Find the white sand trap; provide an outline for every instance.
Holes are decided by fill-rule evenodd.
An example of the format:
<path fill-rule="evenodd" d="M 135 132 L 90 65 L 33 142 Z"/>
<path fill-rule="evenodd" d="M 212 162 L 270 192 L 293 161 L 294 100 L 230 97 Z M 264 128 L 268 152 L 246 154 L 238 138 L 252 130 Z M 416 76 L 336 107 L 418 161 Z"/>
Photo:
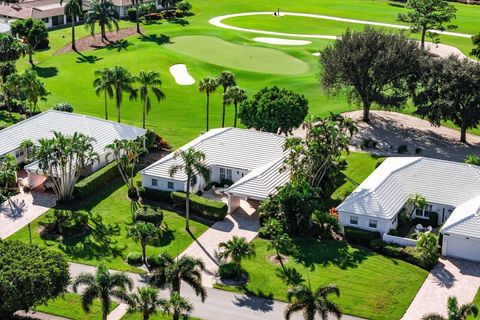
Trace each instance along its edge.
<path fill-rule="evenodd" d="M 195 83 L 195 79 L 190 75 L 185 64 L 176 64 L 171 66 L 169 70 L 172 75 L 174 78 L 177 84 L 182 85 L 192 85 Z"/>
<path fill-rule="evenodd" d="M 255 40 L 253 41 L 271 44 L 280 45 L 307 45 L 312 43 L 311 41 L 305 40 L 299 40 L 285 39 L 279 38 L 261 37 L 257 37 L 252 39 Z"/>
<path fill-rule="evenodd" d="M 322 54 L 320 52 L 315 52 L 311 54 L 314 56 L 318 57 Z"/>

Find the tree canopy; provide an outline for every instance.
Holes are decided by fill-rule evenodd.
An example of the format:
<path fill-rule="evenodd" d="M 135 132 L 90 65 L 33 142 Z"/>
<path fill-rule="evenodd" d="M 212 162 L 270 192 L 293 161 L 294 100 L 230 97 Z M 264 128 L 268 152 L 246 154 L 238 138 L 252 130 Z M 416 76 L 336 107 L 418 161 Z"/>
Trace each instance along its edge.
<path fill-rule="evenodd" d="M 479 59 L 480 59 L 480 33 L 472 37 L 472 43 L 474 47 L 471 52 L 471 54 Z"/>
<path fill-rule="evenodd" d="M 346 93 L 349 101 L 353 101 L 363 108 L 363 120 L 368 122 L 370 109 L 373 103 L 385 109 L 397 109 L 402 108 L 414 89 L 419 72 L 422 52 L 415 41 L 407 39 L 404 35 L 389 33 L 385 31 L 367 27 L 364 31 L 355 31 L 347 30 L 333 45 L 327 46 L 320 54 L 320 80 L 325 90 L 331 94 Z"/>
<path fill-rule="evenodd" d="M 466 133 L 468 129 L 476 128 L 480 122 L 480 93 L 477 86 L 480 82 L 480 64 L 467 59 L 462 59 L 456 56 L 452 56 L 446 59 L 429 59 L 423 68 L 422 77 L 420 83 L 420 89 L 416 93 L 413 100 L 417 108 L 416 113 L 422 117 L 427 118 L 433 125 L 440 126 L 443 121 L 451 121 L 461 129 L 460 142 L 466 142 Z"/>
<path fill-rule="evenodd" d="M 43 304 L 63 293 L 66 289 L 70 280 L 68 263 L 62 254 L 45 248 L 34 245 L 30 245 L 15 241 L 0 241 L 0 319 L 9 319 L 16 311 L 23 310 L 28 310 L 38 305 Z"/>
<path fill-rule="evenodd" d="M 308 100 L 302 95 L 286 89 L 281 89 L 275 86 L 269 88 L 265 87 L 255 94 L 252 99 L 243 102 L 240 107 L 238 116 L 243 124 L 249 128 L 254 128 L 258 130 L 263 131 L 281 134 L 290 134 L 293 130 L 301 125 L 308 113 Z"/>
<path fill-rule="evenodd" d="M 24 43 L 27 45 L 29 57 L 29 63 L 33 66 L 33 60 L 32 56 L 34 51 L 40 43 L 46 41 L 48 38 L 48 32 L 45 23 L 41 20 L 29 18 L 27 19 L 23 19 L 15 20 L 11 25 L 11 33 L 23 39 Z"/>
<path fill-rule="evenodd" d="M 444 0 L 408 0 L 405 7 L 410 10 L 408 13 L 399 13 L 397 20 L 410 24 L 410 30 L 414 33 L 421 33 L 421 48 L 424 49 L 425 37 L 427 36 L 435 43 L 439 42 L 439 38 L 438 33 L 431 31 L 435 30 L 443 31 L 458 28 L 454 25 L 443 25 L 456 18 L 455 17 L 456 8 Z"/>

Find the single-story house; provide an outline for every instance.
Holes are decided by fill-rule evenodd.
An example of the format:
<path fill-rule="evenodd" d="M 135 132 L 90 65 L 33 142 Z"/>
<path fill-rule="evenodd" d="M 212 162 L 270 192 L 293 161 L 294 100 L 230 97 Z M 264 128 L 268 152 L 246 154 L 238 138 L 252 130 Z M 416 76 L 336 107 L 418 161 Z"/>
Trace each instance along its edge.
<path fill-rule="evenodd" d="M 480 167 L 456 162 L 420 157 L 393 157 L 387 159 L 337 207 L 339 214 L 339 221 L 342 226 L 350 226 L 372 231 L 378 231 L 382 234 L 398 227 L 399 213 L 408 208 L 406 204 L 409 198 L 417 194 L 425 198 L 428 204 L 425 209 L 411 208 L 411 217 L 428 220 L 434 211 L 438 220 L 438 224 L 443 226 L 440 231 L 443 235 L 442 251 L 444 255 L 467 259 L 480 261 L 480 218 L 479 214 L 480 202 Z"/>
<path fill-rule="evenodd" d="M 99 161 L 94 163 L 90 168 L 87 168 L 86 174 L 96 171 L 114 159 L 105 149 L 106 145 L 110 144 L 115 140 L 122 140 L 127 139 L 132 140 L 145 135 L 146 130 L 128 125 L 113 122 L 90 116 L 52 110 L 48 110 L 1 130 L 0 131 L 0 157 L 10 153 L 16 158 L 18 163 L 25 162 L 25 150 L 20 149 L 20 144 L 25 140 L 30 140 L 36 143 L 43 138 L 53 138 L 53 132 L 59 132 L 65 135 L 71 135 L 77 132 L 87 135 L 95 140 L 93 144 L 94 150 L 99 156 Z M 32 188 L 36 187 L 44 182 L 45 177 L 38 172 L 36 161 L 25 166 L 28 175 L 27 185 Z"/>
<path fill-rule="evenodd" d="M 286 153 L 284 149 L 285 137 L 275 134 L 237 128 L 220 128 L 211 130 L 180 148 L 185 150 L 191 147 L 205 153 L 206 157 L 205 161 L 211 171 L 211 181 L 216 182 L 229 180 L 234 183 L 224 190 L 228 198 L 229 213 L 233 211 L 240 206 L 240 200 L 250 200 L 256 202 L 260 202 L 276 192 L 277 188 L 288 181 L 289 175 L 287 171 L 280 172 Z M 180 159 L 175 159 L 174 152 L 141 171 L 142 179 L 142 185 L 147 188 L 169 191 L 186 191 L 186 176 L 181 170 L 171 177 L 169 173 L 171 167 L 179 163 Z M 192 192 L 196 192 L 206 187 L 205 181 L 198 179 L 192 188 Z"/>

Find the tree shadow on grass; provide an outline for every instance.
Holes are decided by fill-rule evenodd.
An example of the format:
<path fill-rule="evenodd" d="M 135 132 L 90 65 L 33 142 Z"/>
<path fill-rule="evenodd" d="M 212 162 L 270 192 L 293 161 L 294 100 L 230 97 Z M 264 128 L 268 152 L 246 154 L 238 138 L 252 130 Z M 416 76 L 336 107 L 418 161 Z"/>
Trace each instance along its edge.
<path fill-rule="evenodd" d="M 58 75 L 58 68 L 56 67 L 43 67 L 35 66 L 34 65 L 33 70 L 36 71 L 37 75 L 42 78 L 49 78 L 54 77 Z"/>
<path fill-rule="evenodd" d="M 117 50 L 115 51 L 120 52 L 123 50 L 128 50 L 128 46 L 129 47 L 133 44 L 127 40 L 123 39 L 113 42 L 106 47 L 109 50 Z"/>
<path fill-rule="evenodd" d="M 85 55 L 80 52 L 77 52 L 78 56 L 79 55 L 76 60 L 77 63 L 85 63 L 94 64 L 98 61 L 102 60 L 104 58 L 101 58 L 95 55 Z"/>
<path fill-rule="evenodd" d="M 154 241 L 153 241 L 151 245 L 157 247 L 163 247 L 168 246 L 174 239 L 175 241 L 175 237 L 174 235 L 176 231 L 173 231 L 168 229 L 163 231 L 161 236 L 157 239 Z"/>
<path fill-rule="evenodd" d="M 151 34 L 149 35 L 142 35 L 139 39 L 143 42 L 153 42 L 159 45 L 162 45 L 171 43 L 170 38 L 169 36 L 162 34 L 159 36 L 156 34 Z"/>
<path fill-rule="evenodd" d="M 317 265 L 324 266 L 333 265 L 342 269 L 355 268 L 369 257 L 373 255 L 373 253 L 367 250 L 358 248 L 352 248 L 347 244 L 342 242 L 330 240 L 302 239 L 296 239 L 295 242 L 297 249 L 292 255 L 296 262 L 300 263 L 312 271 L 314 271 Z"/>
<path fill-rule="evenodd" d="M 177 24 L 183 26 L 189 25 L 189 24 L 188 20 L 180 18 L 173 18 L 166 20 L 169 22 L 167 23 L 173 24 Z"/>

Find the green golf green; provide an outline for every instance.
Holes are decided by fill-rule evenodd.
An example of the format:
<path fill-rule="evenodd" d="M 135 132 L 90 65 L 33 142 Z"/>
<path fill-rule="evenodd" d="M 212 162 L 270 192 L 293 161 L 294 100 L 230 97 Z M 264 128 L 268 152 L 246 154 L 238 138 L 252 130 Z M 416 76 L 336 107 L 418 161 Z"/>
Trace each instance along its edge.
<path fill-rule="evenodd" d="M 171 39 L 171 43 L 166 45 L 166 48 L 178 53 L 190 56 L 201 61 L 220 66 L 252 72 L 289 75 L 296 74 L 302 74 L 309 71 L 309 65 L 305 62 L 279 50 L 254 46 L 246 43 L 241 45 L 225 41 L 219 38 L 208 36 L 182 36 Z"/>

